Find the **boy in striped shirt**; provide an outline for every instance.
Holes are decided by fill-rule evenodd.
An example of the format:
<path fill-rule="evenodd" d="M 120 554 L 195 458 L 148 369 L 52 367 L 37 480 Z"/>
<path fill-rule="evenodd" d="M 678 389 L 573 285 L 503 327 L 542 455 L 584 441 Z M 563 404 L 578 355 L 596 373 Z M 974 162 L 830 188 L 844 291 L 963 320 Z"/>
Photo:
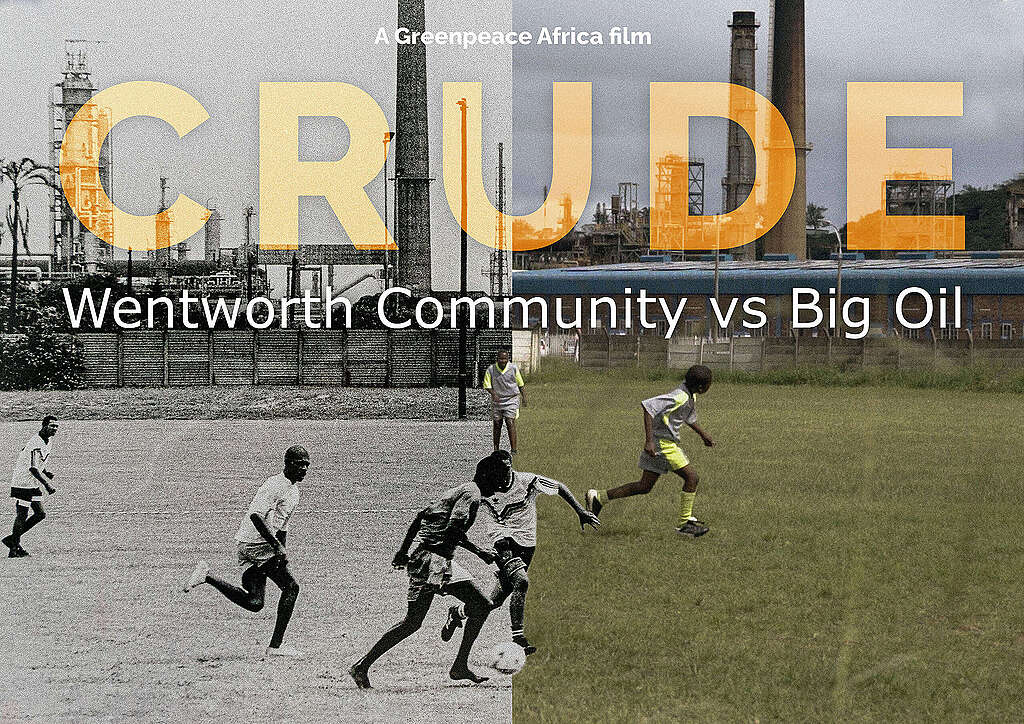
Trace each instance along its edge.
<path fill-rule="evenodd" d="M 489 458 L 497 468 L 505 470 L 512 481 L 509 487 L 482 498 L 481 507 L 489 524 L 489 533 L 498 556 L 497 584 L 490 594 L 491 606 L 498 608 L 509 598 L 512 641 L 522 647 L 528 656 L 537 650 L 525 637 L 525 601 L 529 583 L 527 571 L 534 556 L 537 540 L 537 516 L 536 501 L 540 494 L 560 496 L 576 513 L 582 531 L 587 524 L 595 528 L 601 524 L 596 515 L 584 509 L 565 484 L 534 473 L 513 471 L 511 455 L 505 451 L 495 451 Z M 448 619 L 441 631 L 441 638 L 447 642 L 466 617 L 462 606 L 451 606 Z"/>

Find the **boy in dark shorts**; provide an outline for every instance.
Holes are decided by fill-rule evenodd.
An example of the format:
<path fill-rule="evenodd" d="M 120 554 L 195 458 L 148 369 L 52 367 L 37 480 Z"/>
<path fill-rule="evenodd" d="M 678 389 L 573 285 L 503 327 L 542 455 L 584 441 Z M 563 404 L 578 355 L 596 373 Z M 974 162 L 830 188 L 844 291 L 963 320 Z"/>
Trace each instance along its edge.
<path fill-rule="evenodd" d="M 512 481 L 507 469 L 496 466 L 489 457 L 478 462 L 473 482 L 460 485 L 445 492 L 440 499 L 421 511 L 413 521 L 392 563 L 395 568 L 405 568 L 409 576 L 408 607 L 403 619 L 383 634 L 371 650 L 350 668 L 349 672 L 359 689 L 371 688 L 368 671 L 375 661 L 392 648 L 419 630 L 436 594 L 452 595 L 464 603 L 467 616 L 464 632 L 458 653 L 449 673 L 451 679 L 480 683 L 488 679 L 475 673 L 468 666 L 469 653 L 491 609 L 491 602 L 469 572 L 452 559 L 456 548 L 461 547 L 473 553 L 490 565 L 496 560 L 495 553 L 478 547 L 467 538 L 466 533 L 475 521 L 482 495 L 489 496 L 500 490 L 507 490 Z M 415 541 L 415 546 L 410 555 L 409 550 Z"/>

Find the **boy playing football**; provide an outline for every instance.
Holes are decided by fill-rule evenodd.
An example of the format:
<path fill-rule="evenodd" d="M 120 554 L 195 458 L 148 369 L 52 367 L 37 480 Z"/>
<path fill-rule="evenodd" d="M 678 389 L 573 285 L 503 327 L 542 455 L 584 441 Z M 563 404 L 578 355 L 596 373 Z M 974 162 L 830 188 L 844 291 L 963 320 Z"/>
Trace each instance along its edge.
<path fill-rule="evenodd" d="M 299 498 L 298 482 L 304 479 L 310 463 L 308 451 L 302 446 L 292 446 L 286 450 L 283 472 L 268 479 L 258 490 L 236 536 L 239 563 L 242 568 L 240 588 L 209 573 L 210 567 L 206 561 L 199 561 L 183 589 L 187 592 L 205 583 L 210 584 L 232 602 L 249 611 L 258 612 L 264 607 L 266 582 L 269 577 L 281 590 L 275 626 L 267 651 L 268 656 L 302 657 L 302 653 L 293 647 L 282 646 L 283 638 L 294 608 L 299 588 L 288 566 L 285 549 L 288 525 Z"/>
<path fill-rule="evenodd" d="M 1 540 L 9 550 L 8 558 L 24 557 L 30 555 L 21 545 L 21 537 L 46 517 L 42 504 L 42 492 L 40 485 L 50 494 L 56 493 L 55 489 L 50 483 L 54 476 L 48 469 L 47 465 L 50 454 L 50 441 L 58 429 L 57 417 L 48 415 L 43 418 L 39 432 L 31 437 L 17 457 L 12 477 L 11 497 L 15 500 L 16 515 L 11 534 Z M 32 516 L 28 514 L 31 508 Z"/>
<path fill-rule="evenodd" d="M 601 524 L 596 515 L 584 509 L 563 483 L 531 473 L 513 471 L 511 455 L 505 451 L 496 451 L 489 457 L 513 479 L 509 489 L 484 498 L 481 503 L 491 522 L 490 531 L 499 560 L 497 583 L 490 597 L 492 605 L 497 609 L 510 597 L 510 616 L 512 641 L 522 647 L 527 655 L 536 652 L 536 647 L 531 645 L 525 635 L 525 601 L 529 582 L 527 572 L 535 552 L 537 521 L 536 501 L 539 494 L 558 495 L 577 513 L 581 531 L 587 524 L 595 528 Z M 447 642 L 466 618 L 461 606 L 452 606 L 449 610 L 448 619 L 441 631 L 441 638 Z"/>
<path fill-rule="evenodd" d="M 645 444 L 639 460 L 639 466 L 643 472 L 640 480 L 607 490 L 588 490 L 586 497 L 587 509 L 597 515 L 612 500 L 650 492 L 660 475 L 672 471 L 684 479 L 677 530 L 680 535 L 696 538 L 708 532 L 708 526 L 691 515 L 699 477 L 679 445 L 679 432 L 684 422 L 701 438 L 705 446 L 714 447 L 714 441 L 697 423 L 695 396 L 708 392 L 712 379 L 711 369 L 703 365 L 694 365 L 686 372 L 684 384 L 669 393 L 645 400 L 642 404 L 644 418 Z"/>
<path fill-rule="evenodd" d="M 467 616 L 464 632 L 458 653 L 450 670 L 450 679 L 480 683 L 488 679 L 474 673 L 468 666 L 469 653 L 491 609 L 489 600 L 470 574 L 452 558 L 457 547 L 465 548 L 489 564 L 495 561 L 495 553 L 478 547 L 465 536 L 476 517 L 482 496 L 492 496 L 496 491 L 508 489 L 510 482 L 506 469 L 495 466 L 489 457 L 478 462 L 473 482 L 460 485 L 446 492 L 440 499 L 421 511 L 413 521 L 392 563 L 395 568 L 405 568 L 409 576 L 408 607 L 405 617 L 382 635 L 370 651 L 350 668 L 349 672 L 359 689 L 371 688 L 367 672 L 378 658 L 419 629 L 436 594 L 453 595 L 464 603 Z M 415 540 L 416 545 L 410 555 L 408 550 Z"/>

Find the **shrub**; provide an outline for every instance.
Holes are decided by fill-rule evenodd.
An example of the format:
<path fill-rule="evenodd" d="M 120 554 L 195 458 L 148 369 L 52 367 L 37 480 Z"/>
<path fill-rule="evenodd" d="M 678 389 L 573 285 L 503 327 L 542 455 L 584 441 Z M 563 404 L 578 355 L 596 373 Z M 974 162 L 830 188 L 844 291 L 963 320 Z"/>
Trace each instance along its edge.
<path fill-rule="evenodd" d="M 58 334 L 45 329 L 35 328 L 24 334 L 0 335 L 0 389 L 73 389 L 82 386 L 81 374 L 84 368 L 82 344 L 71 336 Z"/>

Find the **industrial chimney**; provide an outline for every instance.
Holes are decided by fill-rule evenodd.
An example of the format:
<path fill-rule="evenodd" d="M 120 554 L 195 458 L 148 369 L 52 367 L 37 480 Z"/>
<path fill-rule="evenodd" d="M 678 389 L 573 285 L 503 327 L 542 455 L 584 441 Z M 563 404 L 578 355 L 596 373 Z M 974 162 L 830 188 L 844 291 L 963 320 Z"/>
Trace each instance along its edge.
<path fill-rule="evenodd" d="M 722 213 L 727 214 L 741 205 L 752 191 L 755 173 L 754 149 L 750 138 L 738 123 L 730 121 L 728 125 L 727 156 L 727 174 L 722 183 Z M 755 71 L 756 31 L 760 25 L 752 11 L 735 11 L 728 26 L 731 30 L 730 84 L 751 88 L 755 88 Z M 740 121 L 751 128 L 755 127 L 756 111 L 754 105 L 736 94 L 730 94 L 730 117 Z M 736 258 L 753 260 L 754 256 L 754 243 L 732 250 Z"/>
<path fill-rule="evenodd" d="M 397 45 L 396 133 L 395 140 L 395 240 L 398 245 L 397 279 L 399 286 L 407 287 L 418 297 L 431 292 L 431 264 L 428 127 L 427 117 L 426 52 L 424 43 Z M 425 0 L 398 0 L 398 26 L 422 33 L 425 29 Z"/>
<path fill-rule="evenodd" d="M 789 206 L 779 221 L 764 237 L 764 253 L 792 253 L 799 259 L 806 258 L 806 154 L 810 149 L 806 141 L 805 114 L 805 21 L 804 0 L 773 0 L 771 81 L 770 98 L 788 125 L 796 148 L 796 178 Z"/>

